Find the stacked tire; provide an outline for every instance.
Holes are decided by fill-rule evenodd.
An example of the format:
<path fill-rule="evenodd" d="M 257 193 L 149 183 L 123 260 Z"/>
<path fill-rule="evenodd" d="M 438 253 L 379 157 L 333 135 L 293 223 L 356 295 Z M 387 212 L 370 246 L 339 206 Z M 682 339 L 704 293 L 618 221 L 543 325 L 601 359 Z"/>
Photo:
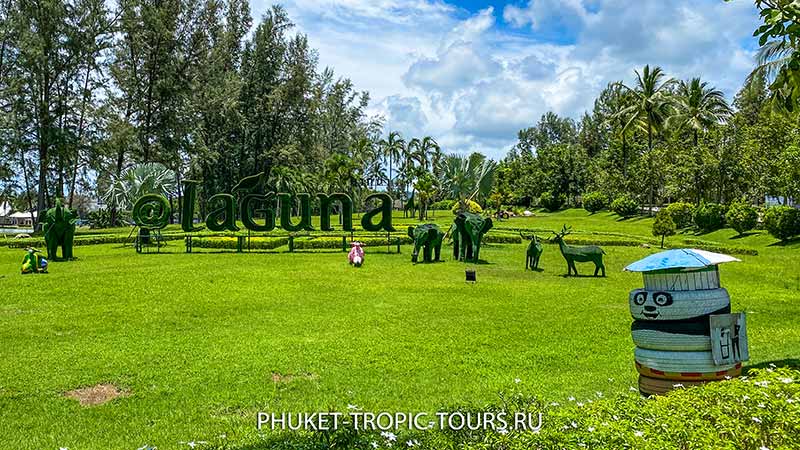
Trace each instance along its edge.
<path fill-rule="evenodd" d="M 629 296 L 630 311 L 634 321 L 631 327 L 632 338 L 636 346 L 635 353 L 636 368 L 639 374 L 639 389 L 644 395 L 662 394 L 678 387 L 686 387 L 737 376 L 741 374 L 741 364 L 718 365 L 714 363 L 710 333 L 710 315 L 730 313 L 730 298 L 727 291 L 719 286 L 719 279 L 716 266 L 698 271 L 670 271 L 644 273 L 645 289 L 634 289 Z"/>

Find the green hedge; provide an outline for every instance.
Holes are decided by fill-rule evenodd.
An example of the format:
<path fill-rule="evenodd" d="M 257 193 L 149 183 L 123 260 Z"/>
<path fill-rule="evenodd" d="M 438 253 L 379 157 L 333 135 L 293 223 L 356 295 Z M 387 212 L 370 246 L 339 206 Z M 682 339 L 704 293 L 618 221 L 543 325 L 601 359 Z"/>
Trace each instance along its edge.
<path fill-rule="evenodd" d="M 479 450 L 499 449 L 508 450 L 549 449 L 600 449 L 605 450 L 634 449 L 641 450 L 800 449 L 800 370 L 771 368 L 750 371 L 746 377 L 687 388 L 680 388 L 666 395 L 648 399 L 640 396 L 636 389 L 612 392 L 605 391 L 598 379 L 597 393 L 584 397 L 546 400 L 526 394 L 527 389 L 536 389 L 536 380 L 523 380 L 499 395 L 502 400 L 495 405 L 439 408 L 446 412 L 471 413 L 473 418 L 482 412 L 505 413 L 508 418 L 517 413 L 542 414 L 542 427 L 538 432 L 479 428 L 472 431 L 434 428 L 422 431 L 404 429 L 382 434 L 378 431 L 354 431 L 351 425 L 329 432 L 284 432 L 266 433 L 255 443 L 247 448 L 289 450 L 401 448 Z"/>
<path fill-rule="evenodd" d="M 201 238 L 192 238 L 192 247 L 203 248 L 228 249 L 237 249 L 238 243 L 237 237 L 205 237 Z M 288 238 L 284 237 L 250 237 L 249 249 L 266 250 L 273 249 L 284 246 L 288 244 Z M 244 247 L 246 249 L 248 245 L 245 240 Z"/>

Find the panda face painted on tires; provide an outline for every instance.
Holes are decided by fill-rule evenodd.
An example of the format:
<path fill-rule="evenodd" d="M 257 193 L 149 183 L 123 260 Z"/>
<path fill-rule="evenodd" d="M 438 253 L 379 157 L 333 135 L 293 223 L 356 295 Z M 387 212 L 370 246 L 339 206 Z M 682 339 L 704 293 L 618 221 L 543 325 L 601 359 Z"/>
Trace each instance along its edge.
<path fill-rule="evenodd" d="M 695 291 L 651 291 L 643 289 L 634 289 L 629 296 L 629 303 L 631 315 L 634 319 L 646 321 L 670 321 L 691 319 L 708 315 L 714 313 L 725 313 L 730 311 L 730 299 L 727 291 L 723 288 L 716 289 Z"/>

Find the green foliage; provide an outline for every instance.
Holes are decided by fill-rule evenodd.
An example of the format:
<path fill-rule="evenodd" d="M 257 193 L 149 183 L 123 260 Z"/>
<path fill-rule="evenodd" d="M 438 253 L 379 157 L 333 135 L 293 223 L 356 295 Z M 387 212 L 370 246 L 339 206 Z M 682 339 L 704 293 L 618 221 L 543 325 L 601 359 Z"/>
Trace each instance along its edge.
<path fill-rule="evenodd" d="M 796 208 L 785 206 L 774 206 L 767 209 L 764 216 L 764 225 L 766 230 L 774 237 L 782 241 L 786 241 L 796 236 L 800 235 L 800 211 Z"/>
<path fill-rule="evenodd" d="M 431 208 L 431 209 L 436 210 L 451 210 L 456 203 L 456 201 L 452 200 L 442 200 L 432 203 Z"/>
<path fill-rule="evenodd" d="M 566 197 L 562 194 L 556 194 L 550 191 L 546 191 L 541 194 L 539 198 L 539 205 L 549 211 L 552 212 L 558 211 L 564 204 L 566 201 Z"/>
<path fill-rule="evenodd" d="M 439 410 L 475 417 L 481 412 L 506 412 L 506 418 L 519 414 L 542 414 L 542 428 L 538 431 L 481 428 L 469 432 L 435 428 L 424 431 L 399 431 L 397 436 L 382 435 L 377 431 L 354 432 L 350 425 L 333 432 L 304 434 L 284 432 L 266 436 L 260 448 L 281 449 L 329 449 L 328 442 L 338 442 L 343 448 L 362 449 L 394 447 L 393 442 L 414 442 L 414 447 L 422 450 L 445 449 L 478 450 L 495 449 L 516 450 L 569 448 L 665 450 L 691 449 L 704 450 L 733 449 L 792 449 L 800 447 L 800 371 L 788 368 L 752 370 L 746 377 L 688 388 L 679 388 L 668 394 L 647 399 L 634 392 L 608 394 L 599 391 L 591 398 L 578 398 L 556 403 L 527 393 L 524 388 L 516 387 L 502 393 L 503 405 L 447 407 Z"/>
<path fill-rule="evenodd" d="M 582 196 L 582 201 L 584 209 L 592 213 L 598 212 L 605 208 L 609 205 L 609 199 L 604 193 L 597 191 L 586 194 Z"/>
<path fill-rule="evenodd" d="M 653 224 L 652 234 L 657 237 L 661 237 L 661 246 L 663 249 L 664 239 L 666 236 L 670 236 L 676 234 L 676 225 L 672 218 L 671 214 L 665 209 L 660 209 L 656 215 Z"/>
<path fill-rule="evenodd" d="M 612 202 L 610 206 L 611 210 L 621 217 L 625 218 L 632 217 L 639 214 L 640 210 L 639 204 L 631 196 L 623 195 L 618 197 Z"/>
<path fill-rule="evenodd" d="M 140 228 L 147 229 L 162 229 L 168 225 L 171 212 L 169 203 L 166 198 L 159 194 L 145 194 L 137 199 L 133 206 L 132 213 L 132 219 Z"/>
<path fill-rule="evenodd" d="M 466 212 L 474 214 L 483 214 L 483 209 L 476 201 L 468 200 L 467 203 L 467 207 Z M 460 211 L 460 207 L 461 205 L 457 202 L 453 202 L 452 207 L 450 208 L 453 215 L 457 215 Z"/>
<path fill-rule="evenodd" d="M 740 235 L 756 227 L 758 222 L 758 210 L 748 202 L 744 201 L 738 201 L 731 204 L 728 209 L 725 216 L 725 220 L 728 225 L 739 233 Z"/>
<path fill-rule="evenodd" d="M 93 211 L 88 214 L 88 219 L 90 228 L 95 229 L 108 228 L 117 227 L 123 225 L 123 220 L 124 214 L 117 214 L 115 217 L 111 210 L 107 208 L 104 208 Z M 114 217 L 115 223 L 110 222 Z"/>
<path fill-rule="evenodd" d="M 681 229 L 689 227 L 693 224 L 694 211 L 695 207 L 693 204 L 685 202 L 675 202 L 668 205 L 666 209 L 671 216 L 677 228 Z"/>
<path fill-rule="evenodd" d="M 724 226 L 724 220 L 725 208 L 721 205 L 714 203 L 706 203 L 704 202 L 695 208 L 693 215 L 694 224 L 701 230 L 707 232 L 718 230 Z"/>

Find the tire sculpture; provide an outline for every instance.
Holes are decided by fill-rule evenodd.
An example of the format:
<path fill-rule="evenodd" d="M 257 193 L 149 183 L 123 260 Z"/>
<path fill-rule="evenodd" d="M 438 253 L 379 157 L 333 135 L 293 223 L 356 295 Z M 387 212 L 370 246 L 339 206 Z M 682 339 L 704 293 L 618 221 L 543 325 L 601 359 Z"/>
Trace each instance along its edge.
<path fill-rule="evenodd" d="M 682 381 L 664 380 L 640 376 L 638 381 L 640 392 L 650 395 L 659 395 L 664 394 L 676 388 L 697 386 L 705 384 L 707 381 Z"/>
<path fill-rule="evenodd" d="M 729 314 L 731 310 L 730 297 L 726 289 L 720 287 L 718 265 L 711 264 L 700 268 L 670 268 L 659 270 L 643 269 L 644 289 L 633 289 L 629 295 L 630 313 L 634 320 L 631 326 L 631 336 L 636 347 L 634 352 L 635 366 L 639 375 L 639 391 L 645 395 L 663 394 L 679 387 L 689 387 L 703 384 L 707 382 L 739 376 L 742 370 L 741 362 L 719 365 L 715 364 L 712 346 L 710 315 Z"/>

